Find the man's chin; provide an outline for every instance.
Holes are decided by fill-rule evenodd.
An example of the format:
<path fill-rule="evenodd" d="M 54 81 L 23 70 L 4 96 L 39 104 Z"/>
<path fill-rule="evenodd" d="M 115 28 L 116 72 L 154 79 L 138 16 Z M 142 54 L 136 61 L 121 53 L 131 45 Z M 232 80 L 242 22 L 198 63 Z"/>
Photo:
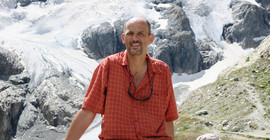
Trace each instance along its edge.
<path fill-rule="evenodd" d="M 130 54 L 135 56 L 136 55 L 141 55 L 142 53 L 142 51 L 137 51 L 129 50 L 129 52 Z"/>

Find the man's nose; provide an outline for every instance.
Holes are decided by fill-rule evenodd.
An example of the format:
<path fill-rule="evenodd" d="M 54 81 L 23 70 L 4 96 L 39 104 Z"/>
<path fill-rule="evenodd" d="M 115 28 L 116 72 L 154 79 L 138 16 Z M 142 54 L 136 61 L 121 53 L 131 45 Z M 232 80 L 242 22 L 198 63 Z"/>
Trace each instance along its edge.
<path fill-rule="evenodd" d="M 133 40 L 139 40 L 139 36 L 137 34 L 133 34 L 132 39 Z"/>

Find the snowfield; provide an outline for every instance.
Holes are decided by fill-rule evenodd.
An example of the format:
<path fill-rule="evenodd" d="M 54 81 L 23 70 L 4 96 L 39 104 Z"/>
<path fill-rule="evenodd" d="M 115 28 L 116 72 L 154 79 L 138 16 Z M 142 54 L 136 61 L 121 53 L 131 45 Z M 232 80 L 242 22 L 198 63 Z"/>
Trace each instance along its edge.
<path fill-rule="evenodd" d="M 30 89 L 34 89 L 43 80 L 57 73 L 70 71 L 72 77 L 79 81 L 81 87 L 85 88 L 81 85 L 88 85 L 91 79 L 94 70 L 99 62 L 89 58 L 83 51 L 80 44 L 80 35 L 86 28 L 92 25 L 97 25 L 104 22 L 108 22 L 112 23 L 118 19 L 126 19 L 132 17 L 145 17 L 160 24 L 159 29 L 165 29 L 167 25 L 167 19 L 162 19 L 161 15 L 153 9 L 145 8 L 146 4 L 153 5 L 143 0 L 131 1 L 133 0 L 74 0 L 56 4 L 52 0 L 46 3 L 36 2 L 26 7 L 19 6 L 15 9 L 9 9 L 4 7 L 0 8 L 0 46 L 16 52 L 20 57 L 31 77 Z M 226 68 L 233 65 L 237 61 L 247 55 L 251 50 L 244 50 L 237 44 L 228 44 L 221 39 L 222 30 L 224 25 L 233 21 L 229 5 L 232 0 L 222 0 L 218 1 L 206 0 L 186 0 L 183 4 L 183 9 L 190 20 L 191 27 L 194 32 L 196 39 L 208 39 L 212 40 L 218 44 L 215 49 L 223 53 L 224 59 L 213 66 L 209 69 L 190 75 L 183 73 L 181 75 L 173 73 L 172 78 L 175 87 L 186 85 L 187 90 L 191 91 L 199 87 L 215 81 L 219 73 Z M 82 138 L 82 140 L 91 139 L 98 139 L 98 135 L 101 130 L 100 126 L 101 118 L 99 114 Z M 158 7 L 170 8 L 168 4 L 161 4 Z M 186 95 L 182 97 L 176 97 L 177 99 L 181 98 L 181 101 L 176 101 L 179 105 Z M 256 4 L 255 0 L 246 0 Z M 181 96 L 177 94 L 174 96 Z"/>

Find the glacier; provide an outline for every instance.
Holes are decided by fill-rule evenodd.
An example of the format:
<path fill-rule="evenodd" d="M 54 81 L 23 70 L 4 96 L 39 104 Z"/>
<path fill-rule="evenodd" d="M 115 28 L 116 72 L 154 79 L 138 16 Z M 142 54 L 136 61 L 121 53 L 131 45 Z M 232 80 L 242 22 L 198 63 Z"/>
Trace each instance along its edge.
<path fill-rule="evenodd" d="M 68 0 L 61 3 L 54 3 L 53 1 L 41 2 L 34 2 L 30 5 L 26 7 L 9 8 L 5 7 L 0 7 L 0 46 L 12 51 L 18 54 L 31 77 L 31 81 L 29 84 L 30 90 L 34 90 L 43 80 L 54 75 L 67 72 L 71 73 L 71 77 L 76 80 L 79 87 L 84 88 L 84 85 L 88 85 L 91 79 L 94 70 L 100 61 L 88 58 L 84 52 L 80 44 L 80 36 L 84 29 L 92 25 L 97 25 L 104 22 L 108 22 L 112 23 L 118 19 L 126 19 L 132 17 L 143 17 L 155 21 L 160 24 L 159 29 L 164 29 L 167 25 L 167 20 L 161 17 L 163 16 L 158 12 L 153 9 L 145 8 L 146 5 L 154 5 L 148 1 L 139 0 L 135 1 L 129 0 L 124 1 L 118 0 Z M 187 90 L 191 91 L 201 86 L 215 81 L 219 73 L 226 68 L 233 65 L 236 61 L 247 55 L 253 49 L 243 50 L 237 43 L 229 44 L 221 39 L 222 30 L 224 25 L 233 21 L 234 23 L 229 6 L 231 0 L 222 0 L 218 1 L 204 0 L 182 0 L 183 5 L 183 9 L 186 13 L 190 21 L 191 27 L 195 35 L 195 39 L 210 39 L 217 43 L 216 50 L 224 53 L 224 58 L 209 69 L 190 75 L 184 73 L 180 74 L 173 73 L 172 78 L 175 88 L 185 85 Z M 81 139 L 98 139 L 97 135 L 100 131 L 100 123 L 101 119 L 98 115 L 94 122 L 89 128 Z M 186 95 L 181 95 L 181 97 L 176 97 L 178 105 L 183 101 L 185 96 L 189 96 L 187 91 Z M 157 7 L 170 8 L 170 4 L 159 4 Z M 255 0 L 246 0 L 248 1 L 258 5 Z"/>

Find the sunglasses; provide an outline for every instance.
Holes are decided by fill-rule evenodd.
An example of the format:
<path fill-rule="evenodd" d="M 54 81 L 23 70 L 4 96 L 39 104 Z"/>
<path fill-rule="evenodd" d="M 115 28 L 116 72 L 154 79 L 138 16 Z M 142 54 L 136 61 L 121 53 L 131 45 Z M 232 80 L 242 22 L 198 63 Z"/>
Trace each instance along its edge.
<path fill-rule="evenodd" d="M 150 77 L 148 67 L 148 66 L 147 64 L 147 69 L 148 75 L 150 86 L 151 92 L 149 96 L 149 97 L 142 99 L 141 99 L 134 97 L 130 91 L 131 84 L 132 82 L 132 78 L 130 78 L 128 93 L 130 97 L 138 101 L 146 101 L 150 99 L 152 95 L 153 89 L 153 82 Z"/>

